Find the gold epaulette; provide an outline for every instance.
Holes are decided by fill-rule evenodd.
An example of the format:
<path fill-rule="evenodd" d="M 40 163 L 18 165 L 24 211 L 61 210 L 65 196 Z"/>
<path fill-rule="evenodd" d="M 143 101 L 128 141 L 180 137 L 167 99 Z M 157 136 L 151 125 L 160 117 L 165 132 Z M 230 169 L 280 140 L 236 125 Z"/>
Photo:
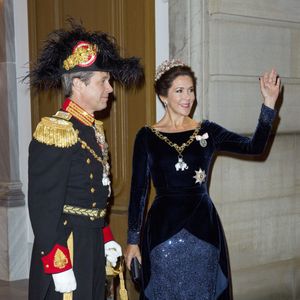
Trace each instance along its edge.
<path fill-rule="evenodd" d="M 52 116 L 54 117 L 44 117 L 37 126 L 37 127 L 33 135 L 34 138 L 38 141 L 45 144 L 50 145 L 61 148 L 66 148 L 71 146 L 77 143 L 78 139 L 78 132 L 74 128 L 72 122 L 66 121 L 67 117 L 63 118 L 57 115 Z"/>

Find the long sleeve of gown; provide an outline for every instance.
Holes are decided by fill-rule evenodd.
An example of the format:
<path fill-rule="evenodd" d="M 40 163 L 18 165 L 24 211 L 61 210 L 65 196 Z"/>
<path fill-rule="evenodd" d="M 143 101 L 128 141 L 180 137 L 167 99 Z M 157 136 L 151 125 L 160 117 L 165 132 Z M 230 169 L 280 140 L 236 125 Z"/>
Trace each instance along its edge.
<path fill-rule="evenodd" d="M 133 158 L 132 167 L 132 174 L 131 189 L 129 206 L 128 215 L 128 244 L 139 244 L 140 238 L 140 232 L 143 220 L 146 201 L 148 193 L 149 188 L 150 174 L 148 161 L 148 157 L 146 145 L 146 128 L 142 128 L 137 134 L 134 146 Z"/>
<path fill-rule="evenodd" d="M 253 155 L 261 154 L 264 150 L 268 140 L 271 131 L 274 118 L 276 114 L 275 110 L 268 107 L 263 104 L 261 110 L 257 126 L 255 131 L 252 137 L 248 137 L 237 134 L 227 130 L 220 126 L 212 122 L 209 125 L 213 140 L 215 144 L 216 150 L 237 153 Z"/>

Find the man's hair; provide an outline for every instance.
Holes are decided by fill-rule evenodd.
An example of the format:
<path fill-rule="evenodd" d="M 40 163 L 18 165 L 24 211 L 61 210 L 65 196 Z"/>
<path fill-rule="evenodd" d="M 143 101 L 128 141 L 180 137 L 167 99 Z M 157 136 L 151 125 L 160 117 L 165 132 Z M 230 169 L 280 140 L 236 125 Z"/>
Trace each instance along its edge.
<path fill-rule="evenodd" d="M 72 88 L 73 86 L 73 79 L 77 78 L 81 80 L 85 85 L 88 85 L 92 76 L 93 76 L 93 71 L 88 71 L 86 72 L 82 72 L 66 73 L 62 75 L 62 85 L 65 98 L 66 97 L 71 97 L 73 92 Z"/>

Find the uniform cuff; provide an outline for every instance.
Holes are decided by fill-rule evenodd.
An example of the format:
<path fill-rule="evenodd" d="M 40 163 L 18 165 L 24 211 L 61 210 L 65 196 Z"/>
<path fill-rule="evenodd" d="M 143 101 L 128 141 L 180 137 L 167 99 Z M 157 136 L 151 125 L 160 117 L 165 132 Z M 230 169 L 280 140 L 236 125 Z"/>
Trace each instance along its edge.
<path fill-rule="evenodd" d="M 67 248 L 58 244 L 56 244 L 50 252 L 46 255 L 42 256 L 41 260 L 42 260 L 44 271 L 46 274 L 50 274 L 59 273 L 65 271 L 66 271 L 72 268 L 72 266 L 69 252 Z"/>
<path fill-rule="evenodd" d="M 105 243 L 106 243 L 112 240 L 114 240 L 114 239 L 113 235 L 109 226 L 107 226 L 102 229 L 103 233 L 104 244 Z"/>

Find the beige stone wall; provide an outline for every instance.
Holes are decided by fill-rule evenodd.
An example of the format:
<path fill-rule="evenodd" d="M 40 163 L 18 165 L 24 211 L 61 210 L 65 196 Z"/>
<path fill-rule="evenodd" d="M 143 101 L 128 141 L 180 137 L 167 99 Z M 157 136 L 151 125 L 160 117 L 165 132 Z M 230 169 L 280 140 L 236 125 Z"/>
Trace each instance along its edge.
<path fill-rule="evenodd" d="M 198 107 L 195 113 L 195 118 L 212 120 L 231 130 L 247 135 L 254 131 L 259 113 L 261 102 L 258 77 L 265 70 L 275 67 L 282 78 L 283 86 L 283 98 L 276 135 L 266 160 L 243 160 L 232 157 L 218 157 L 215 161 L 211 178 L 210 192 L 221 217 L 228 241 L 232 268 L 234 295 L 236 300 L 267 300 L 300 299 L 300 116 L 300 2 L 296 0 L 169 0 L 170 38 L 170 57 L 179 57 L 192 65 L 198 75 Z"/>

